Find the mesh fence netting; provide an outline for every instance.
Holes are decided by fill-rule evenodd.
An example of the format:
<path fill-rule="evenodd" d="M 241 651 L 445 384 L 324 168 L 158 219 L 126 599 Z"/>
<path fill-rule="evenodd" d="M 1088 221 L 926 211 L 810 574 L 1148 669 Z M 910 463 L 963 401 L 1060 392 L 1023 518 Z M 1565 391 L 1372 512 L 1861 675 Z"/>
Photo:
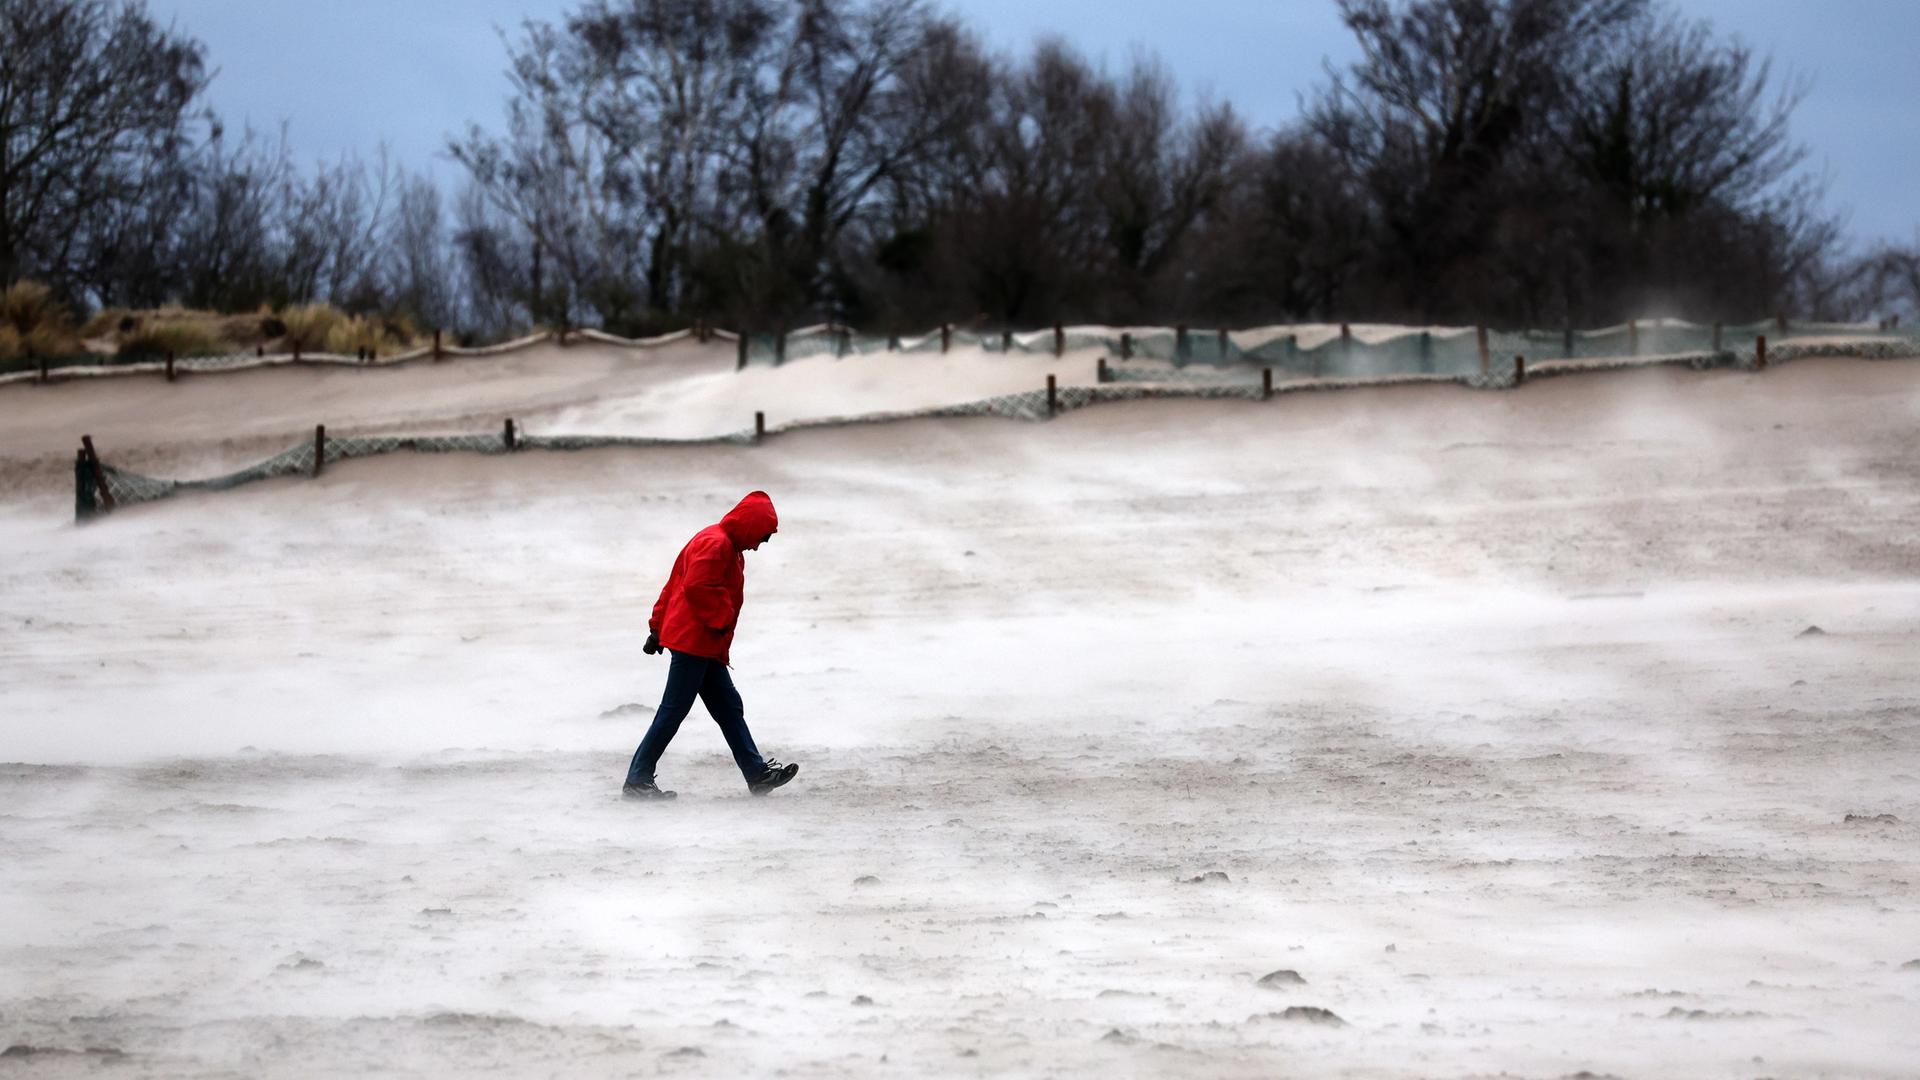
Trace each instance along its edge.
<path fill-rule="evenodd" d="M 1719 327 L 1661 318 L 1594 330 L 1486 330 L 1484 356 L 1479 329 L 1472 327 L 1337 326 L 1326 324 L 1273 326 L 1239 330 L 1201 330 L 1160 327 L 1067 326 L 1030 332 L 983 332 L 957 327 L 911 336 L 864 336 L 844 327 L 822 325 L 786 332 L 751 332 L 741 335 L 741 363 L 751 365 L 774 365 L 817 356 L 849 357 L 876 353 L 933 354 L 966 348 L 1004 354 L 1046 355 L 1092 349 L 1111 357 L 1107 370 L 1114 381 L 1209 382 L 1246 378 L 1247 369 L 1270 368 L 1283 374 L 1319 377 L 1373 377 L 1412 374 L 1479 376 L 1524 358 L 1529 362 L 1754 354 L 1758 340 L 1834 336 L 1914 344 L 1914 332 L 1867 324 L 1764 321 Z"/>
<path fill-rule="evenodd" d="M 1213 359 L 1194 361 L 1196 338 L 1188 334 L 1187 357 L 1180 357 L 1180 334 L 1122 331 L 1122 359 L 1102 362 L 1096 385 L 1064 385 L 927 408 L 801 419 L 766 428 L 764 434 L 920 419 L 991 417 L 1035 421 L 1100 403 L 1162 399 L 1262 399 L 1269 395 L 1262 368 L 1297 376 L 1272 383 L 1272 395 L 1409 383 L 1452 383 L 1489 390 L 1511 386 L 1522 377 L 1515 360 L 1531 344 L 1525 335 L 1489 335 L 1490 362 L 1483 370 L 1474 330 L 1450 333 L 1422 331 L 1361 343 L 1359 334 L 1301 345 L 1298 331 L 1261 337 L 1255 332 L 1212 335 Z M 607 435 L 426 435 L 346 435 L 303 441 L 259 463 L 216 477 L 185 480 L 157 478 L 101 463 L 103 484 L 117 506 L 135 505 L 190 491 L 223 491 L 259 480 L 316 473 L 316 449 L 324 455 L 319 465 L 398 452 L 504 454 L 527 450 L 573 451 L 625 447 L 753 444 L 763 433 L 751 429 L 701 438 Z M 1627 331 L 1645 348 L 1639 356 L 1622 355 L 1603 331 L 1589 334 L 1591 358 L 1565 357 L 1526 362 L 1524 376 L 1528 380 L 1571 372 L 1666 364 L 1697 368 L 1755 366 L 1755 355 L 1726 346 L 1734 339 L 1723 327 L 1719 350 L 1696 347 L 1695 328 L 1678 325 L 1655 337 L 1644 328 Z M 1901 334 L 1862 335 L 1856 327 L 1834 326 L 1835 340 L 1784 344 L 1768 351 L 1770 364 L 1817 355 L 1887 359 L 1920 356 L 1920 342 Z M 947 344 L 968 340 L 987 348 L 1004 348 L 1010 336 L 1015 349 L 1037 352 L 1042 334 L 964 337 L 954 330 Z M 929 352 L 940 349 L 940 333 L 925 339 L 890 339 L 867 351 Z M 863 342 L 844 331 L 804 335 L 809 346 L 824 343 L 843 357 Z M 1097 334 L 1064 335 L 1066 349 L 1104 346 L 1109 340 Z M 77 471 L 80 507 L 92 506 L 92 482 Z M 760 336 L 742 335 L 746 349 L 755 348 Z M 1044 350 L 1052 351 L 1055 335 L 1047 330 Z M 1757 337 L 1770 323 L 1748 328 Z"/>
<path fill-rule="evenodd" d="M 1036 421 L 1098 402 L 1158 398 L 1260 398 L 1260 387 L 1063 386 L 1051 396 L 1044 390 L 1003 395 L 973 402 L 930 408 L 799 420 L 768 428 L 765 434 L 926 418 L 997 417 Z M 321 467 L 340 461 L 398 452 L 503 454 L 530 450 L 575 451 L 619 447 L 722 445 L 751 445 L 761 437 L 754 429 L 702 438 L 578 435 L 517 435 L 511 447 L 504 434 L 417 436 L 327 436 Z M 307 440 L 256 464 L 221 476 L 188 480 L 155 478 L 103 463 L 101 472 L 116 505 L 125 506 L 163 499 L 182 492 L 227 490 L 252 482 L 286 476 L 309 476 L 315 473 L 316 440 Z"/>
<path fill-rule="evenodd" d="M 424 361 L 434 362 L 502 355 L 553 342 L 583 341 L 635 350 L 648 350 L 692 339 L 700 341 L 735 341 L 738 335 L 721 329 L 706 329 L 697 336 L 693 330 L 681 330 L 649 338 L 626 338 L 587 327 L 564 334 L 545 330 L 507 341 L 483 346 L 425 345 L 383 355 L 370 351 L 362 355 L 316 352 L 232 352 L 228 354 L 180 356 L 171 368 L 177 374 L 214 373 L 289 365 L 354 368 L 384 368 Z M 62 379 L 150 374 L 167 370 L 167 362 L 160 356 L 87 355 L 52 359 L 48 363 L 49 373 Z M 0 383 L 33 381 L 41 376 L 36 365 L 26 365 L 17 370 L 0 373 Z"/>

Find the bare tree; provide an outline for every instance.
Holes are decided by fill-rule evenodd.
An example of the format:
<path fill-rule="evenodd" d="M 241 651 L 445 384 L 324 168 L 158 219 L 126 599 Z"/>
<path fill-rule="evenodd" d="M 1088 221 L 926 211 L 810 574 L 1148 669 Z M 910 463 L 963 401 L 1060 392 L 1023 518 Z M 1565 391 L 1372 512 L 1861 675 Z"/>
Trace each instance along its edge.
<path fill-rule="evenodd" d="M 457 311 L 455 293 L 458 282 L 446 234 L 440 189 L 428 175 L 415 175 L 401 180 L 394 209 L 386 225 L 384 252 L 386 281 L 385 290 L 391 309 L 412 319 L 421 330 L 454 326 Z"/>
<path fill-rule="evenodd" d="M 1303 318 L 1330 320 L 1366 308 L 1370 299 L 1359 282 L 1369 257 L 1373 226 L 1365 192 L 1345 161 L 1308 132 L 1296 128 L 1281 131 L 1239 161 L 1225 204 L 1193 244 L 1199 253 L 1182 264 L 1192 266 L 1195 280 L 1185 306 L 1197 315 L 1222 319 Z"/>
<path fill-rule="evenodd" d="M 893 164 L 866 209 L 844 232 L 834 266 L 833 294 L 848 318 L 896 331 L 914 330 L 972 314 L 954 246 L 948 242 L 953 233 L 975 227 L 967 209 L 975 201 L 986 136 L 993 128 L 1000 88 L 1008 77 L 971 34 L 949 21 L 928 25 L 923 40 L 901 73 L 897 93 L 900 109 L 913 114 L 946 117 L 924 152 Z"/>
<path fill-rule="evenodd" d="M 1194 225 L 1224 199 L 1235 163 L 1245 150 L 1245 133 L 1230 106 L 1205 107 L 1191 118 L 1181 115 L 1172 74 L 1150 56 L 1136 56 L 1112 93 L 1095 192 L 1104 222 L 1103 230 L 1116 305 L 1106 311 L 1113 318 L 1150 307 L 1148 291 Z"/>
<path fill-rule="evenodd" d="M 35 274 L 73 294 L 95 288 L 98 265 L 86 265 L 91 242 L 124 209 L 161 195 L 157 188 L 173 178 L 173 165 L 190 143 L 195 104 L 207 82 L 201 44 L 156 24 L 137 0 L 0 0 L 0 205 L 0 281 Z"/>
<path fill-rule="evenodd" d="M 221 310 L 242 310 L 264 302 L 285 303 L 290 292 L 281 251 L 280 223 L 286 187 L 293 171 L 283 129 L 278 142 L 270 144 L 250 130 L 231 142 L 218 130 L 196 158 L 189 197 L 175 225 L 168 272 L 150 279 L 148 292 L 128 294 L 126 303 L 149 304 L 173 297 L 193 306 Z"/>
<path fill-rule="evenodd" d="M 1599 63 L 1580 73 L 1578 90 L 1563 102 L 1564 136 L 1569 158 L 1640 224 L 1656 218 L 1679 216 L 1712 200 L 1735 206 L 1746 205 L 1766 194 L 1805 159 L 1805 150 L 1790 138 L 1789 120 L 1808 89 L 1804 79 L 1773 89 L 1770 63 L 1738 41 L 1718 41 L 1706 21 L 1687 21 L 1663 10 L 1639 18 L 1628 32 L 1607 40 Z"/>
<path fill-rule="evenodd" d="M 377 263 L 380 252 L 380 234 L 398 173 L 383 145 L 372 166 L 351 154 L 332 164 L 318 166 L 305 179 L 290 173 L 282 188 L 278 211 L 281 302 L 326 300 L 351 311 L 372 312 L 385 306 Z"/>
<path fill-rule="evenodd" d="M 588 116 L 588 99 L 595 90 L 567 34 L 548 24 L 528 22 L 518 46 L 509 46 L 514 95 L 508 101 L 508 132 L 497 138 L 475 125 L 449 149 L 470 174 L 476 191 L 524 232 L 531 244 L 526 272 L 532 286 L 527 295 L 536 320 L 565 327 L 590 319 L 620 321 L 636 309 L 646 223 L 628 212 L 634 193 L 627 175 L 613 166 L 622 151 Z"/>
<path fill-rule="evenodd" d="M 846 298 L 836 287 L 842 275 L 843 241 L 863 216 L 883 212 L 890 178 L 909 172 L 946 149 L 972 115 L 967 102 L 939 98 L 917 76 L 956 36 L 950 24 L 931 15 L 921 0 L 796 0 L 775 38 L 777 48 L 745 94 L 741 128 L 729 142 L 721 193 L 738 217 L 718 224 L 752 240 L 744 251 L 736 246 L 729 259 L 752 307 L 780 319 L 809 308 L 826 315 L 842 314 Z"/>
<path fill-rule="evenodd" d="M 1002 79 L 955 213 L 944 222 L 943 237 L 954 253 L 957 279 L 973 308 L 1001 324 L 1049 319 L 1090 302 L 1091 281 L 1107 263 L 1105 224 L 1092 193 L 1100 182 L 1114 106 L 1112 88 L 1063 40 L 1043 40 L 1020 70 Z"/>
<path fill-rule="evenodd" d="M 1428 319 L 1449 311 L 1493 306 L 1501 286 L 1486 273 L 1486 252 L 1513 185 L 1506 168 L 1531 127 L 1550 114 L 1567 87 L 1567 77 L 1641 12 L 1646 0 L 1355 0 L 1338 0 L 1342 16 L 1361 46 L 1363 58 L 1343 75 L 1336 75 L 1310 111 L 1315 130 L 1369 185 L 1383 231 L 1376 270 L 1398 284 L 1401 313 Z"/>
<path fill-rule="evenodd" d="M 1913 241 L 1904 245 L 1888 243 L 1869 255 L 1866 260 L 1869 271 L 1870 290 L 1863 298 L 1863 314 L 1880 312 L 1902 317 L 1910 323 L 1920 322 L 1920 234 Z"/>
<path fill-rule="evenodd" d="M 511 52 L 515 90 L 504 135 L 474 129 L 454 148 L 502 221 L 462 228 L 464 260 L 519 258 L 525 301 L 541 320 L 722 315 L 758 325 L 849 315 L 893 325 L 977 316 L 1002 324 L 1060 319 L 1293 315 L 1608 321 L 1663 302 L 1713 314 L 1778 302 L 1835 310 L 1852 294 L 1836 258 L 1835 231 L 1785 134 L 1795 89 L 1770 97 L 1767 65 L 1643 0 L 1336 0 L 1364 55 L 1312 100 L 1306 124 L 1252 146 L 1229 106 L 1186 107 L 1165 68 L 1140 56 L 1111 78 L 1059 41 L 1044 41 L 1021 63 L 989 59 L 965 29 L 912 0 L 591 0 L 559 29 L 532 23 Z"/>
<path fill-rule="evenodd" d="M 1017 61 L 989 55 L 972 33 L 919 0 L 587 0 L 558 23 L 527 22 L 506 44 L 512 88 L 502 128 L 471 127 L 450 145 L 470 181 L 449 215 L 435 186 L 396 167 L 384 150 L 298 170 L 284 141 L 228 135 L 195 106 L 206 80 L 199 44 L 155 25 L 137 0 L 0 0 L 0 273 L 43 275 L 74 299 L 146 305 L 172 299 L 226 309 L 324 299 L 357 312 L 400 310 L 425 323 L 507 334 L 531 323 L 610 326 L 630 333 L 703 315 L 763 327 L 823 317 L 896 327 L 970 318 L 1005 325 L 1094 317 L 1111 320 L 1296 316 L 1603 322 L 1656 310 L 1738 319 L 1771 309 L 1852 315 L 1910 293 L 1906 248 L 1850 256 L 1788 126 L 1804 84 L 1776 80 L 1766 60 L 1649 0 L 1335 0 L 1363 55 L 1312 98 L 1304 124 L 1252 141 L 1229 105 L 1190 105 L 1165 67 L 1141 54 L 1110 75 L 1055 39 Z"/>
<path fill-rule="evenodd" d="M 522 329 L 535 317 L 534 282 L 529 281 L 532 241 L 516 220 L 500 210 L 477 182 L 469 182 L 456 203 L 456 226 L 453 242 L 466 288 L 463 325 L 481 337 L 497 339 Z"/>
<path fill-rule="evenodd" d="M 698 229 L 720 215 L 713 199 L 728 140 L 738 131 L 742 105 L 779 23 L 779 9 L 768 0 L 594 0 L 566 24 L 577 47 L 576 77 L 588 87 L 582 98 L 582 118 L 606 143 L 610 173 L 624 213 L 641 223 L 647 310 L 657 312 L 679 310 L 687 302 L 688 262 Z"/>
<path fill-rule="evenodd" d="M 1806 153 L 1790 136 L 1789 119 L 1806 92 L 1806 82 L 1792 79 L 1775 88 L 1769 62 L 1738 41 L 1719 41 L 1705 21 L 1688 21 L 1665 9 L 1638 14 L 1626 31 L 1603 40 L 1594 63 L 1577 71 L 1575 91 L 1562 99 L 1550 129 L 1558 134 L 1565 159 L 1593 193 L 1581 201 L 1599 271 L 1622 291 L 1641 294 L 1685 295 L 1718 276 L 1691 256 L 1701 249 L 1700 230 L 1726 219 L 1711 211 L 1722 208 L 1793 229 L 1780 240 L 1801 258 L 1820 258 L 1835 227 L 1821 215 L 1798 212 L 1818 201 L 1818 190 L 1788 183 Z M 1784 191 L 1791 196 L 1787 206 L 1775 202 Z"/>

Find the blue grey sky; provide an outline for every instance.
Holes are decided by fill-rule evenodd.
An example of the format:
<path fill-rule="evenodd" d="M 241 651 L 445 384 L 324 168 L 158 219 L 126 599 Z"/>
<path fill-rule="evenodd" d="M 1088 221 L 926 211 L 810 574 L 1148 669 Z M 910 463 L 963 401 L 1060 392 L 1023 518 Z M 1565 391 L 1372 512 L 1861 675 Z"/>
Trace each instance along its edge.
<path fill-rule="evenodd" d="M 443 158 L 446 138 L 472 121 L 497 126 L 506 89 L 498 28 L 513 29 L 525 18 L 555 20 L 577 5 L 573 0 L 149 0 L 151 10 L 207 43 L 216 75 L 210 101 L 230 125 L 272 130 L 285 122 L 294 151 L 304 161 L 387 145 L 401 162 L 453 180 L 458 168 Z M 1811 78 L 1812 89 L 1796 116 L 1795 135 L 1810 148 L 1809 167 L 1829 180 L 1829 205 L 1844 212 L 1855 238 L 1909 240 L 1920 234 L 1920 68 L 1912 56 L 1920 40 L 1920 0 L 1680 0 L 1680 9 L 1773 55 L 1777 66 Z M 1189 90 L 1230 101 L 1256 126 L 1280 125 L 1297 114 L 1299 98 L 1321 79 L 1323 62 L 1348 63 L 1356 52 L 1328 0 L 945 0 L 995 47 L 1019 52 L 1042 33 L 1061 34 L 1093 57 L 1118 65 L 1139 47 L 1158 53 Z"/>

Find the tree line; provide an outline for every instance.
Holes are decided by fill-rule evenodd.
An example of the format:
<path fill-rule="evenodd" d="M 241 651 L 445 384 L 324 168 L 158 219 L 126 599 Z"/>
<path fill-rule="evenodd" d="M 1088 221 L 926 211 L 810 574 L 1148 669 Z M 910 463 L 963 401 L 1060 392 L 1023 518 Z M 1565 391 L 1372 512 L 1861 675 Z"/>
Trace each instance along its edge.
<path fill-rule="evenodd" d="M 228 130 L 204 103 L 209 57 L 187 32 L 158 24 L 138 0 L 0 0 L 0 280 L 37 279 L 80 306 L 186 305 L 232 312 L 314 301 L 494 338 L 531 326 L 600 326 L 630 335 L 705 320 L 767 329 L 830 319 L 883 333 L 949 322 L 1021 327 L 1066 321 L 1232 324 L 1311 319 L 1594 326 L 1652 314 L 1741 321 L 1782 311 L 1815 318 L 1863 317 L 1920 302 L 1920 244 L 1852 250 L 1789 128 L 1805 88 L 1745 45 L 1652 0 L 1334 0 L 1361 58 L 1324 76 L 1296 119 L 1269 131 L 1250 126 L 1228 102 L 1195 101 L 1160 60 L 1142 53 L 1109 70 L 1057 38 L 1012 56 L 991 52 L 965 23 L 922 0 L 586 0 L 557 22 L 528 21 L 504 41 L 510 87 L 502 117 L 448 137 L 463 178 L 452 194 L 373 147 L 369 155 L 303 168 L 283 136 Z"/>

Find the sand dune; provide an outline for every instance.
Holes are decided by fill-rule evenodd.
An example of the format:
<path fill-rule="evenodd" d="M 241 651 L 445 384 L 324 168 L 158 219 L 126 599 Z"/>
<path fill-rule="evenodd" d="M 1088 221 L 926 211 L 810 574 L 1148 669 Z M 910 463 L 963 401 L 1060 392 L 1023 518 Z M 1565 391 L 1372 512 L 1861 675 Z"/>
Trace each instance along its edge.
<path fill-rule="evenodd" d="M 1088 349 L 1062 358 L 958 349 L 949 354 L 818 356 L 736 372 L 734 345 L 684 342 L 641 351 L 594 343 L 542 344 L 503 355 L 367 369 L 334 366 L 278 367 L 185 376 L 170 385 L 157 375 L 0 386 L 0 460 L 69 459 L 80 433 L 89 433 L 118 460 L 141 461 L 158 452 L 173 460 L 197 450 L 204 468 L 250 461 L 260 445 L 281 445 L 310 433 L 317 422 L 341 433 L 493 431 L 510 415 L 528 432 L 699 437 L 733 433 L 753 427 L 755 411 L 767 413 L 769 423 L 958 403 L 1043 386 L 1050 372 L 1064 384 L 1093 381 L 1096 353 Z"/>

